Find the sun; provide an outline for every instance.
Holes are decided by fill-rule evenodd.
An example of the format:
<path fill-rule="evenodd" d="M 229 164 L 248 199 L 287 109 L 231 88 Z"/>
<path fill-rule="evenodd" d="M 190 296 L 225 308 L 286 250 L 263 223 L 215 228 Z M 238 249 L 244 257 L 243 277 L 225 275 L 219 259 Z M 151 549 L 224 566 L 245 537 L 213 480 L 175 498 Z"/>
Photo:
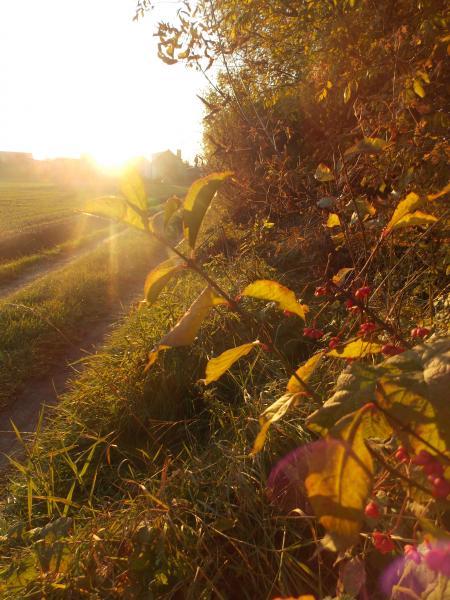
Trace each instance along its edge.
<path fill-rule="evenodd" d="M 88 153 L 97 166 L 103 171 L 114 174 L 122 172 L 133 157 L 129 154 L 120 151 L 113 148 L 107 149 L 106 148 L 101 150 Z"/>

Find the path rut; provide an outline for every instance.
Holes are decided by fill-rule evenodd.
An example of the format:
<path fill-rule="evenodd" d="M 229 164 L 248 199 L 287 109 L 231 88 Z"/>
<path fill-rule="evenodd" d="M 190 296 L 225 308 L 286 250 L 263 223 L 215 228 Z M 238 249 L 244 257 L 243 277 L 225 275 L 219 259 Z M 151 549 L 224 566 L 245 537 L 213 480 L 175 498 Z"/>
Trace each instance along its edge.
<path fill-rule="evenodd" d="M 29 268 L 18 281 L 14 281 L 0 285 L 0 300 L 22 290 L 42 278 L 50 274 L 53 274 L 63 269 L 72 263 L 86 256 L 91 253 L 99 247 L 117 237 L 123 234 L 126 230 L 123 230 L 95 241 L 94 243 L 89 243 L 77 250 L 67 255 L 53 258 L 38 264 L 34 267 Z"/>

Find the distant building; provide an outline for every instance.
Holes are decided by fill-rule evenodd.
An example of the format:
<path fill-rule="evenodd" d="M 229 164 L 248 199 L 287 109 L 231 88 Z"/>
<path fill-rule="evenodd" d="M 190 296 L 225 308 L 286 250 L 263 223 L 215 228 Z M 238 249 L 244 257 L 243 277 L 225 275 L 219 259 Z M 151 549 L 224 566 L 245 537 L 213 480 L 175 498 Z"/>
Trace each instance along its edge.
<path fill-rule="evenodd" d="M 190 166 L 189 163 L 182 160 L 181 150 L 179 148 L 175 154 L 169 150 L 153 154 L 150 166 L 150 178 L 154 180 L 159 180 L 168 183 L 183 185 L 188 185 L 199 176 L 199 170 L 195 167 Z"/>
<path fill-rule="evenodd" d="M 18 166 L 19 165 L 27 165 L 34 159 L 31 153 L 18 152 L 0 151 L 0 163 L 5 164 Z"/>

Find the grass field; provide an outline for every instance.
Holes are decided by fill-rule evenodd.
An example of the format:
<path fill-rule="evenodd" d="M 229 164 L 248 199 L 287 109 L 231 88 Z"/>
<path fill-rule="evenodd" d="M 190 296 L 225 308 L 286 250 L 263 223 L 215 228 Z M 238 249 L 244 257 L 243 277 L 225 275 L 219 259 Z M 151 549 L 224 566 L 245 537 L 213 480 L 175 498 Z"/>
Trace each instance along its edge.
<path fill-rule="evenodd" d="M 0 181 L 0 234 L 15 232 L 29 226 L 61 218 L 73 214 L 74 210 L 81 209 L 86 196 L 80 192 L 66 190 L 59 186 L 49 183 L 32 182 Z"/>
<path fill-rule="evenodd" d="M 155 250 L 139 232 L 130 231 L 101 246 L 88 255 L 63 269 L 40 279 L 32 285 L 0 302 L 0 329 L 2 333 L 0 341 L 0 404 L 6 405 L 31 377 L 44 375 L 71 344 L 76 344 L 92 323 L 109 313 L 113 304 L 131 287 L 135 286 L 137 278 L 143 278 L 147 267 L 154 258 Z"/>

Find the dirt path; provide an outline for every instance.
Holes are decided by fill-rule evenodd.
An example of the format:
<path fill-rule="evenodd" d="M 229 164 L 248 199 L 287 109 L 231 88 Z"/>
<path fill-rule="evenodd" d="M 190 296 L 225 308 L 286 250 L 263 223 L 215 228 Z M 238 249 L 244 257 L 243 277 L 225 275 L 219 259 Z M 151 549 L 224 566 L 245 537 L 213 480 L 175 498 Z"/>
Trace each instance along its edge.
<path fill-rule="evenodd" d="M 123 290 L 110 314 L 91 327 L 82 340 L 63 355 L 59 363 L 43 379 L 34 379 L 28 382 L 27 389 L 16 397 L 13 403 L 6 408 L 0 411 L 0 472 L 10 465 L 6 455 L 17 456 L 23 455 L 23 449 L 15 434 L 11 424 L 11 420 L 23 435 L 25 440 L 30 440 L 35 430 L 42 411 L 44 416 L 51 416 L 51 407 L 57 403 L 59 395 L 67 391 L 69 382 L 83 367 L 77 364 L 75 369 L 74 364 L 80 359 L 96 352 L 103 344 L 105 337 L 117 321 L 127 315 L 132 304 L 142 298 L 142 280 L 143 274 L 138 274 L 134 283 Z M 153 266 L 163 259 L 163 252 L 154 255 Z M 80 258 L 83 254 L 77 254 L 76 259 Z M 146 271 L 152 266 L 148 265 Z M 72 255 L 71 260 L 76 260 Z"/>
<path fill-rule="evenodd" d="M 19 280 L 6 283 L 0 285 L 0 300 L 19 291 L 34 283 L 38 280 L 50 274 L 57 272 L 72 263 L 89 254 L 102 245 L 123 234 L 125 230 L 102 238 L 93 242 L 87 244 L 69 254 L 66 254 L 45 260 L 30 268 L 21 276 Z"/>

